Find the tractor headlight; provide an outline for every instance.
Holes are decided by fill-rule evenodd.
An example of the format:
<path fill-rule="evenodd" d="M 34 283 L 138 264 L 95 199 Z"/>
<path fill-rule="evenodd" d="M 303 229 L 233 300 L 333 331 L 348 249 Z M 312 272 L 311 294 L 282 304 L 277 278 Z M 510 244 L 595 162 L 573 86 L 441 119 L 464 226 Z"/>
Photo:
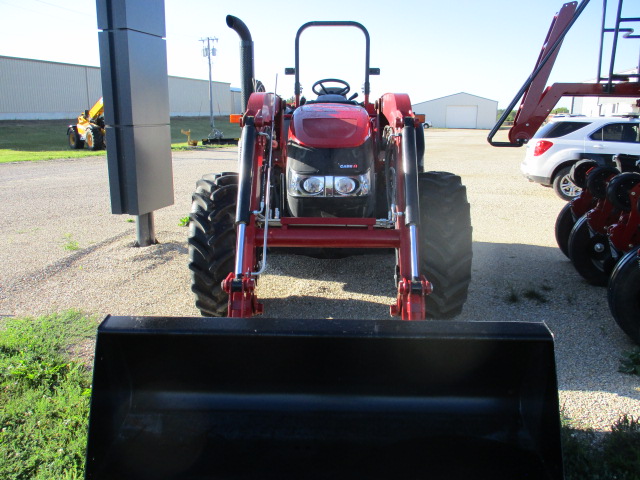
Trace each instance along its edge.
<path fill-rule="evenodd" d="M 307 193 L 313 195 L 321 194 L 324 190 L 324 183 L 325 179 L 322 177 L 312 176 L 314 177 L 309 177 L 302 181 L 302 189 Z"/>
<path fill-rule="evenodd" d="M 339 194 L 343 195 L 347 195 L 351 194 L 356 190 L 357 184 L 355 180 L 349 177 L 334 177 L 334 191 Z"/>
<path fill-rule="evenodd" d="M 287 190 L 289 195 L 298 197 L 311 196 L 331 197 L 338 196 L 364 196 L 370 194 L 370 170 L 364 174 L 351 176 L 329 176 L 307 175 L 301 174 L 289 169 L 288 172 Z"/>

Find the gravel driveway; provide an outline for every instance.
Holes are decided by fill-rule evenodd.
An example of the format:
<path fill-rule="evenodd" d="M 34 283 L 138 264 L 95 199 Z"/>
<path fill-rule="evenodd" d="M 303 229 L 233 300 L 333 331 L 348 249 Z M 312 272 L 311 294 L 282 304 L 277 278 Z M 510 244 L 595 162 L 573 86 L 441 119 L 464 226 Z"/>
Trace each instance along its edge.
<path fill-rule="evenodd" d="M 188 214 L 195 181 L 205 173 L 235 170 L 236 148 L 173 153 L 175 204 L 154 213 L 159 245 L 134 249 L 135 227 L 130 216 L 111 215 L 105 157 L 0 165 L 0 241 L 3 245 L 0 266 L 0 315 L 35 315 L 73 308 L 100 315 L 199 315 L 193 304 L 187 260 L 187 228 L 178 226 L 181 218 Z M 474 265 L 469 299 L 459 320 L 545 321 L 555 335 L 558 375 L 563 413 L 579 424 L 605 430 L 622 414 L 640 415 L 640 378 L 617 373 L 621 354 L 635 347 L 616 325 L 608 310 L 605 290 L 585 283 L 554 243 L 554 221 L 563 204 L 550 189 L 527 183 L 518 171 L 523 149 L 496 149 L 486 144 L 484 130 L 427 130 L 426 169 L 451 171 L 460 175 L 468 190 L 474 230 Z M 269 317 L 363 318 L 386 319 L 394 296 L 392 256 L 373 255 L 336 260 L 320 260 L 290 255 L 269 256 L 269 271 L 260 279 L 258 294 Z"/>

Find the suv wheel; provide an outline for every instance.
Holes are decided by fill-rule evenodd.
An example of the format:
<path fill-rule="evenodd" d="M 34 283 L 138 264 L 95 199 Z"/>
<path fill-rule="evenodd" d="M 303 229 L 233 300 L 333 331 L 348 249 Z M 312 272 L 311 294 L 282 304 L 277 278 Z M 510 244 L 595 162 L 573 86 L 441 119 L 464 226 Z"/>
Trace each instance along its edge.
<path fill-rule="evenodd" d="M 582 190 L 581 188 L 574 184 L 570 177 L 571 166 L 566 166 L 559 170 L 553 180 L 553 189 L 559 197 L 566 201 L 572 200 L 580 194 Z"/>

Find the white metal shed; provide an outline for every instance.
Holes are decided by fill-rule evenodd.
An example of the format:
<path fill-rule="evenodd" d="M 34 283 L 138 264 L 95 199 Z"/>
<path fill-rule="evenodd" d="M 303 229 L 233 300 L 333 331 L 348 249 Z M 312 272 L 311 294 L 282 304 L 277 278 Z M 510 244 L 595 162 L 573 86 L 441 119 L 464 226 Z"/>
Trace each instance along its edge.
<path fill-rule="evenodd" d="M 459 93 L 411 105 L 415 114 L 425 114 L 426 120 L 432 123 L 432 127 L 441 128 L 491 129 L 496 121 L 498 102 L 471 94 L 463 92 Z"/>
<path fill-rule="evenodd" d="M 0 56 L 0 120 L 67 119 L 74 119 L 83 111 L 91 107 L 101 95 L 101 79 L 99 67 L 80 65 L 4 56 Z M 194 79 L 169 76 L 170 116 L 209 116 L 209 85 L 207 80 Z M 230 92 L 230 83 L 213 81 L 214 115 L 227 115 L 231 113 L 241 113 L 239 94 Z"/>

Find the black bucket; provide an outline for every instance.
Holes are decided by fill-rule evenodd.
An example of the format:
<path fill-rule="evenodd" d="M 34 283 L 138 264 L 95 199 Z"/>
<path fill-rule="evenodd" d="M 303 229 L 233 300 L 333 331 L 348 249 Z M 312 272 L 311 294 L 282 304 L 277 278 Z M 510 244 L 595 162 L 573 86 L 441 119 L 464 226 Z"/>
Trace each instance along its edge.
<path fill-rule="evenodd" d="M 110 317 L 98 328 L 86 470 L 86 479 L 140 480 L 153 479 L 448 479 L 562 479 L 559 412 L 552 336 L 543 323 L 332 320 L 297 320 L 206 318 Z"/>

